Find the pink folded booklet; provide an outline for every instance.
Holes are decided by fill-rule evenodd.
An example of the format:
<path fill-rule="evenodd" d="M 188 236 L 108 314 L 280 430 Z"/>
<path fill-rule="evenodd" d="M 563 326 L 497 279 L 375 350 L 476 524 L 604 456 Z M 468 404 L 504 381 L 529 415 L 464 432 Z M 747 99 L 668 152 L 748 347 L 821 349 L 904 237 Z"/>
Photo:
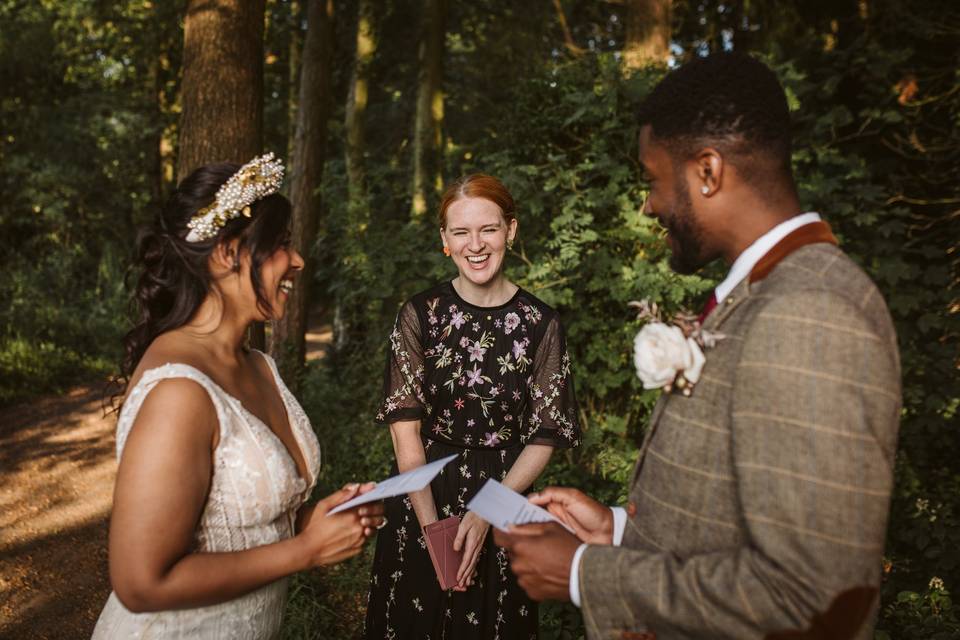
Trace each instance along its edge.
<path fill-rule="evenodd" d="M 427 525 L 423 529 L 428 551 L 440 584 L 445 591 L 457 585 L 457 573 L 463 557 L 463 551 L 455 551 L 453 547 L 460 521 L 458 517 L 452 516 Z"/>

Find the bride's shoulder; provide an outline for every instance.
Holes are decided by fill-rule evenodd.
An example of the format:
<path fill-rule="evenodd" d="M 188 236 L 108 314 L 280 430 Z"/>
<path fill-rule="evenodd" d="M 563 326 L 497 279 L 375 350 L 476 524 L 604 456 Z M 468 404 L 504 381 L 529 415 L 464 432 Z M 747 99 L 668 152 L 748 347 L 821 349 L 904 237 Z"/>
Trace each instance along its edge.
<path fill-rule="evenodd" d="M 128 395 L 136 389 L 145 376 L 152 378 L 164 378 L 164 387 L 185 389 L 197 387 L 197 377 L 202 384 L 209 377 L 204 364 L 195 352 L 186 348 L 177 341 L 168 339 L 162 335 L 148 347 L 130 378 L 128 382 L 127 391 Z M 196 382 L 186 382 L 183 378 L 193 378 Z M 181 380 L 180 384 L 173 384 L 177 380 Z"/>

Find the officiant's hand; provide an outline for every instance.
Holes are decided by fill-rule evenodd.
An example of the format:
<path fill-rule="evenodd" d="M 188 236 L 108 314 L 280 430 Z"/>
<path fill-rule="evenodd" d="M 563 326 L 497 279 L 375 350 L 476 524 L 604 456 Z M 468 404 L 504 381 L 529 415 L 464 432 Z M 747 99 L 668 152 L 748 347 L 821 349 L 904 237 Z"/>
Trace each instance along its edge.
<path fill-rule="evenodd" d="M 454 544 L 454 550 L 459 552 L 462 548 L 464 552 L 462 561 L 457 573 L 457 586 L 452 590 L 459 591 L 464 591 L 473 584 L 475 570 L 480 552 L 483 547 L 483 543 L 490 526 L 487 522 L 477 516 L 469 510 L 460 522 Z"/>
<path fill-rule="evenodd" d="M 549 600 L 566 601 L 570 599 L 569 592 L 570 571 L 573 558 L 581 543 L 579 539 L 555 522 L 522 525 L 511 527 L 508 533 L 498 529 L 494 530 L 494 542 L 506 550 L 510 559 L 511 568 L 518 578 L 518 583 L 531 599 L 538 601 Z"/>
<path fill-rule="evenodd" d="M 546 509 L 553 515 L 572 529 L 582 542 L 592 544 L 611 545 L 613 541 L 614 520 L 612 510 L 576 489 L 560 487 L 548 487 L 542 491 L 528 496 L 530 502 Z"/>

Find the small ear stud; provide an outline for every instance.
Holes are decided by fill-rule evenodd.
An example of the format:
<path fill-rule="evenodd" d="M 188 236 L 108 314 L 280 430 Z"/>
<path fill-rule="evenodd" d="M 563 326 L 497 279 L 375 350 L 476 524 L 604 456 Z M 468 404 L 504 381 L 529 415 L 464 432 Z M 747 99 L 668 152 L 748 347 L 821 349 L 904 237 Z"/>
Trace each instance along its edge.
<path fill-rule="evenodd" d="M 707 195 L 709 193 L 710 189 L 708 185 L 703 185 L 700 190 L 703 195 Z"/>

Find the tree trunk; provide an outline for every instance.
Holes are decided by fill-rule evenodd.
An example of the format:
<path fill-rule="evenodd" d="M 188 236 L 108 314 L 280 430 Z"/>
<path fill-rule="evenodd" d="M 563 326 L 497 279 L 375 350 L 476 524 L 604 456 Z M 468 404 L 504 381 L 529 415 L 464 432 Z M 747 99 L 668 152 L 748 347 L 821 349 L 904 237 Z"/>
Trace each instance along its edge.
<path fill-rule="evenodd" d="M 626 33 L 624 55 L 624 62 L 627 69 L 633 71 L 651 64 L 665 64 L 668 60 L 671 31 L 671 0 L 626 0 Z"/>
<path fill-rule="evenodd" d="M 309 0 L 307 32 L 302 55 L 296 130 L 291 167 L 290 199 L 293 207 L 292 234 L 292 246 L 304 256 L 305 267 L 294 281 L 294 288 L 288 299 L 284 318 L 273 325 L 271 353 L 281 366 L 285 379 L 294 382 L 305 357 L 305 338 L 310 298 L 310 286 L 315 269 L 313 253 L 321 211 L 321 199 L 318 192 L 322 180 L 330 105 L 333 43 L 333 0 Z"/>
<path fill-rule="evenodd" d="M 245 163 L 262 152 L 263 81 L 263 45 L 265 10 L 265 0 L 188 0 L 184 29 L 183 71 L 178 170 L 178 182 L 198 167 L 213 162 Z M 266 346 L 263 323 L 255 323 L 248 334 L 251 347 L 262 349 Z"/>
<path fill-rule="evenodd" d="M 582 55 L 585 51 L 575 43 L 572 33 L 569 27 L 565 12 L 560 0 L 553 0 L 555 12 L 563 34 L 565 46 L 570 53 L 576 56 Z"/>
<path fill-rule="evenodd" d="M 446 13 L 447 7 L 446 0 L 426 0 L 423 33 L 419 49 L 419 59 L 420 65 L 414 133 L 413 157 L 413 184 L 412 215 L 414 219 L 422 219 L 427 210 L 429 182 L 433 179 L 435 191 L 441 186 L 439 154 L 442 137 L 443 107 L 443 96 L 441 84 L 442 62 L 444 50 Z"/>
<path fill-rule="evenodd" d="M 287 159 L 293 157 L 296 130 L 297 104 L 303 36 L 301 26 L 303 15 L 303 4 L 298 0 L 293 0 L 290 7 L 292 24 L 290 30 L 288 78 L 288 145 L 286 155 Z"/>
<path fill-rule="evenodd" d="M 184 25 L 183 77 L 178 170 L 178 182 L 202 165 L 222 161 L 245 163 L 262 151 L 263 42 L 265 11 L 265 0 L 189 0 Z"/>
<path fill-rule="evenodd" d="M 348 182 L 348 197 L 351 208 L 355 210 L 364 203 L 366 197 L 364 156 L 365 150 L 365 112 L 367 104 L 370 68 L 377 46 L 377 42 L 373 27 L 373 8 L 371 0 L 360 0 L 358 11 L 355 58 L 347 101 L 345 122 L 346 134 L 346 163 Z"/>

